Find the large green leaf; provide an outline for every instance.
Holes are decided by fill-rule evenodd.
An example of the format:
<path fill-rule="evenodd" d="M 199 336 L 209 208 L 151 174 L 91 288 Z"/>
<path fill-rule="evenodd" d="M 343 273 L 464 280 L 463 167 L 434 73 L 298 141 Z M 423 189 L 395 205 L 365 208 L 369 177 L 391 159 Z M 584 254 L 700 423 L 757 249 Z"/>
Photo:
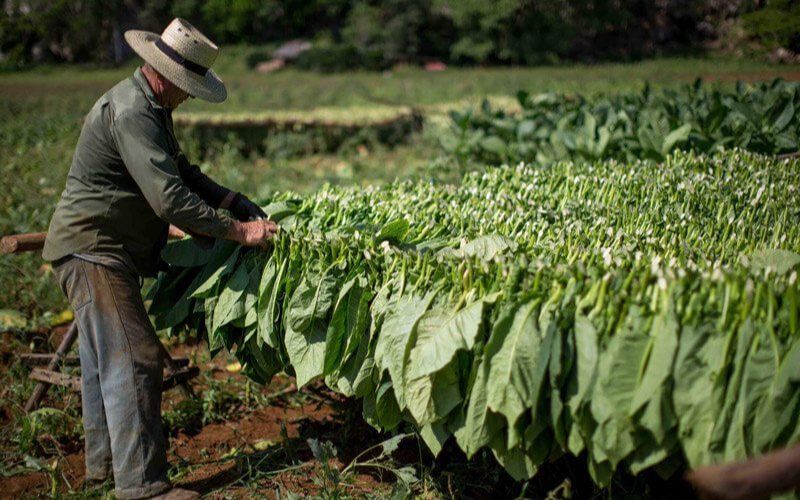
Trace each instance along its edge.
<path fill-rule="evenodd" d="M 734 352 L 731 367 L 726 367 L 729 372 L 718 372 L 715 388 L 722 396 L 721 403 L 715 414 L 715 423 L 709 445 L 709 449 L 714 461 L 727 459 L 731 452 L 730 459 L 740 458 L 739 451 L 744 449 L 743 436 L 735 430 L 731 433 L 736 409 L 741 392 L 742 380 L 744 376 L 747 355 L 753 342 L 754 334 L 754 328 L 752 320 L 748 318 L 735 330 L 731 332 L 736 334 Z"/>
<path fill-rule="evenodd" d="M 510 309 L 507 314 L 498 321 L 486 346 L 486 358 L 490 364 L 490 368 L 487 380 L 488 397 L 487 402 L 490 409 L 505 416 L 510 426 L 514 425 L 527 408 L 537 408 L 539 394 L 546 374 L 552 340 L 552 332 L 540 332 L 537 320 L 539 309 L 538 301 L 531 301 Z"/>
<path fill-rule="evenodd" d="M 488 136 L 490 137 L 483 138 L 480 142 L 481 148 L 497 156 L 502 157 L 506 154 L 507 148 L 505 141 L 497 136 Z"/>
<path fill-rule="evenodd" d="M 211 248 L 206 250 L 198 246 L 192 238 L 185 238 L 180 240 L 170 242 L 162 250 L 161 255 L 164 261 L 171 265 L 182 267 L 198 267 L 207 264 L 213 257 L 216 253 L 228 251 L 234 247 L 233 242 L 222 240 L 215 240 L 215 245 Z"/>
<path fill-rule="evenodd" d="M 490 261 L 495 259 L 510 251 L 514 251 L 517 245 L 511 239 L 498 235 L 486 235 L 474 239 L 468 242 L 462 242 L 461 246 L 457 249 L 448 248 L 440 250 L 437 255 L 444 257 L 449 257 L 461 259 L 466 258 L 475 258 L 485 261 Z"/>
<path fill-rule="evenodd" d="M 449 436 L 444 424 L 440 422 L 436 422 L 422 427 L 419 432 L 420 436 L 428 447 L 434 457 L 438 456 L 443 448 L 446 441 Z"/>
<path fill-rule="evenodd" d="M 375 364 L 381 372 L 388 371 L 389 375 L 394 386 L 395 396 L 401 409 L 406 407 L 405 389 L 405 368 L 411 348 L 415 342 L 417 324 L 422 316 L 428 309 L 434 297 L 434 293 L 432 292 L 422 297 L 411 295 L 403 296 L 393 303 L 391 309 L 383 323 L 380 335 L 377 340 L 375 352 Z"/>
<path fill-rule="evenodd" d="M 789 350 L 781 361 L 763 401 L 757 409 L 752 428 L 753 448 L 755 452 L 764 452 L 783 442 L 791 442 L 791 434 L 797 427 L 798 419 L 800 419 L 800 339 L 794 339 Z"/>
<path fill-rule="evenodd" d="M 648 430 L 659 444 L 663 442 L 676 421 L 669 396 L 669 383 L 673 368 L 673 363 L 678 346 L 679 327 L 671 300 L 665 294 L 662 311 L 654 318 L 650 333 L 650 342 L 640 370 L 642 375 L 633 394 L 629 414 L 637 421 L 638 425 Z"/>
<path fill-rule="evenodd" d="M 581 416 L 590 403 L 590 398 L 596 382 L 599 358 L 598 334 L 590 319 L 584 314 L 576 313 L 575 326 L 575 346 L 576 358 L 572 381 L 571 396 L 568 400 L 568 407 L 575 423 L 570 431 L 569 442 L 569 450 L 576 455 L 583 450 L 585 440 L 590 439 L 591 430 L 585 425 L 581 429 L 581 422 L 585 421 Z"/>
<path fill-rule="evenodd" d="M 621 330 L 610 339 L 607 350 L 599 357 L 597 381 L 591 396 L 591 411 L 597 425 L 592 438 L 594 454 L 608 461 L 613 468 L 637 447 L 633 435 L 634 430 L 629 415 L 634 393 L 639 379 L 639 373 L 649 340 L 643 329 L 645 321 L 639 308 L 632 307 Z"/>
<path fill-rule="evenodd" d="M 220 282 L 229 274 L 233 271 L 237 264 L 241 248 L 235 246 L 230 253 L 225 252 L 223 246 L 220 250 L 203 269 L 202 273 L 204 278 L 192 294 L 192 298 L 208 298 L 214 295 Z M 216 264 L 218 259 L 225 259 L 220 264 Z"/>
<path fill-rule="evenodd" d="M 665 138 L 661 150 L 662 154 L 667 154 L 678 144 L 686 141 L 689 137 L 692 128 L 691 124 L 687 123 L 670 132 Z"/>
<path fill-rule="evenodd" d="M 289 262 L 284 258 L 278 263 L 274 257 L 266 264 L 259 286 L 258 302 L 257 306 L 258 316 L 258 335 L 262 342 L 274 349 L 278 348 L 280 343 L 278 329 L 276 325 L 278 304 L 283 288 L 283 281 Z"/>
<path fill-rule="evenodd" d="M 464 424 L 455 434 L 457 441 L 468 457 L 472 457 L 481 448 L 489 444 L 502 429 L 505 423 L 503 417 L 492 412 L 488 407 L 488 392 L 487 383 L 490 365 L 483 353 L 475 365 L 476 375 L 469 395 Z"/>
<path fill-rule="evenodd" d="M 361 276 L 348 281 L 340 288 L 338 296 L 328 328 L 326 338 L 325 351 L 324 374 L 328 375 L 338 372 L 340 365 L 346 361 L 358 350 L 368 326 L 368 308 L 371 297 L 370 293 L 366 288 L 366 280 Z"/>
<path fill-rule="evenodd" d="M 773 130 L 776 132 L 780 132 L 790 124 L 795 115 L 795 110 L 793 101 L 789 99 L 786 105 L 781 113 L 775 121 L 773 125 Z"/>
<path fill-rule="evenodd" d="M 457 350 L 472 348 L 480 326 L 483 306 L 483 300 L 477 301 L 455 313 L 451 313 L 438 309 L 428 311 L 419 319 L 415 344 L 411 349 L 404 376 L 408 387 L 406 399 L 406 407 L 414 418 L 419 426 L 425 426 L 446 416 L 462 399 L 459 379 L 454 358 Z"/>
<path fill-rule="evenodd" d="M 411 378 L 417 378 L 436 373 L 450 363 L 458 350 L 471 350 L 480 330 L 484 304 L 484 300 L 477 300 L 457 311 L 450 311 L 439 308 L 427 311 L 420 321 L 418 336 L 410 358 L 413 362 L 409 363 L 408 367 L 407 376 Z"/>
<path fill-rule="evenodd" d="M 679 426 L 679 434 L 684 452 L 691 468 L 710 462 L 709 445 L 715 420 L 713 392 L 713 371 L 720 363 L 723 350 L 724 338 L 716 336 L 712 325 L 703 324 L 699 325 L 684 325 L 682 328 L 679 348 L 675 359 L 673 376 L 674 382 L 673 398 Z"/>
<path fill-rule="evenodd" d="M 775 355 L 768 330 L 773 326 L 763 322 L 759 322 L 744 365 L 738 397 L 735 403 L 731 425 L 726 442 L 725 456 L 726 460 L 741 460 L 753 454 L 753 442 L 755 438 L 751 432 L 757 410 L 763 405 L 767 404 L 766 399 L 778 368 L 778 360 Z"/>
<path fill-rule="evenodd" d="M 216 331 L 222 326 L 232 322 L 239 318 L 244 316 L 246 312 L 244 300 L 240 300 L 244 294 L 250 282 L 249 268 L 242 262 L 236 269 L 230 278 L 222 289 L 213 312 L 212 332 Z"/>
<path fill-rule="evenodd" d="M 394 242 L 402 242 L 409 229 L 409 223 L 406 219 L 400 218 L 385 224 L 376 235 L 376 240 L 380 241 L 387 240 Z"/>
<path fill-rule="evenodd" d="M 332 306 L 337 284 L 333 271 L 330 267 L 320 274 L 306 275 L 291 297 L 286 314 L 285 344 L 287 353 L 295 371 L 298 387 L 302 386 L 317 377 L 323 375 L 327 328 L 326 317 Z"/>
<path fill-rule="evenodd" d="M 388 430 L 391 430 L 398 426 L 402 418 L 402 414 L 393 390 L 393 386 L 390 381 L 385 381 L 379 385 L 376 393 L 375 414 L 382 427 Z"/>

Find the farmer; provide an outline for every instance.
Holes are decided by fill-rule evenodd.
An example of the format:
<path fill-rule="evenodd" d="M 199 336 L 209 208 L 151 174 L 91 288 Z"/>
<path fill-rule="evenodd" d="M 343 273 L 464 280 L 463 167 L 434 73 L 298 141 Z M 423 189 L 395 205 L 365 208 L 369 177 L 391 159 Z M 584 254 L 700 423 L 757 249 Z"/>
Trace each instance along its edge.
<path fill-rule="evenodd" d="M 79 330 L 86 473 L 87 481 L 104 481 L 113 470 L 117 498 L 196 498 L 196 493 L 171 487 L 167 474 L 166 442 L 160 416 L 163 359 L 157 337 L 140 294 L 141 276 L 153 276 L 160 267 L 160 252 L 167 239 L 169 223 L 191 234 L 236 241 L 245 246 L 263 246 L 278 228 L 262 218 L 265 213 L 246 197 L 216 184 L 185 158 L 174 136 L 171 111 L 191 96 L 217 103 L 227 99 L 225 85 L 210 68 L 218 53 L 218 47 L 185 20 L 175 18 L 161 35 L 137 30 L 125 32 L 125 39 L 146 63 L 102 96 L 86 116 L 63 193 L 52 218 L 43 252 L 44 259 L 52 261 L 54 272 L 74 311 Z M 225 216 L 219 209 L 227 209 L 235 219 Z"/>

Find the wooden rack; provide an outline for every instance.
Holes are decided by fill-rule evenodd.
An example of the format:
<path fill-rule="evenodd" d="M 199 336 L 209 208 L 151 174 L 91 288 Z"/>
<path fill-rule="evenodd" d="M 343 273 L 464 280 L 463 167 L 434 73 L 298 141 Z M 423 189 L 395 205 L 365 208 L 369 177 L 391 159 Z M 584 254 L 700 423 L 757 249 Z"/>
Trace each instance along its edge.
<path fill-rule="evenodd" d="M 61 371 L 63 367 L 80 365 L 77 356 L 68 354 L 78 337 L 78 324 L 73 321 L 54 353 L 20 354 L 21 361 L 32 368 L 29 378 L 38 381 L 24 408 L 27 413 L 38 407 L 51 386 L 56 385 L 78 392 L 81 388 L 80 376 L 71 376 Z M 197 366 L 190 366 L 188 358 L 172 358 L 163 345 L 159 342 L 165 362 L 165 371 L 162 388 L 165 391 L 177 386 L 188 398 L 194 396 L 188 382 L 200 374 Z M 6 236 L 0 239 L 0 254 L 13 254 L 39 250 L 43 247 L 47 233 L 31 233 Z M 170 225 L 170 237 L 175 238 L 183 237 L 185 233 Z"/>

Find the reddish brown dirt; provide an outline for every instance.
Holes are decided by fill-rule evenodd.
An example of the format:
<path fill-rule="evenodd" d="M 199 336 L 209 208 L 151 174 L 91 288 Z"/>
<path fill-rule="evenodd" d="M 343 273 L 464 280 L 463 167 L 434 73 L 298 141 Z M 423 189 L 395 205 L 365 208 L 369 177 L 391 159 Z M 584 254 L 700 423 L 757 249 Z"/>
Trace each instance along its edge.
<path fill-rule="evenodd" d="M 0 479 L 0 498 L 5 499 L 19 498 L 44 497 L 49 496 L 51 481 L 47 474 L 43 472 L 35 472 Z M 59 462 L 59 479 L 62 490 L 67 489 L 71 486 L 74 489 L 79 488 L 82 483 L 84 475 L 84 456 L 82 451 L 67 456 Z"/>
<path fill-rule="evenodd" d="M 263 472 L 271 475 L 259 482 L 259 489 L 270 491 L 280 489 L 306 494 L 318 491 L 320 487 L 313 479 L 321 476 L 317 473 L 320 465 L 313 457 L 307 447 L 305 439 L 312 437 L 323 440 L 327 437 L 318 430 L 336 426 L 332 409 L 336 402 L 333 398 L 329 403 L 320 405 L 316 402 L 297 407 L 280 404 L 256 410 L 239 420 L 207 425 L 195 436 L 180 435 L 172 441 L 171 454 L 191 464 L 189 472 L 178 483 L 194 490 L 213 494 L 223 487 L 225 498 L 249 495 L 244 487 L 237 487 L 237 483 L 248 479 L 248 464 Z M 349 487 L 372 492 L 382 485 L 369 476 L 358 476 Z M 237 461 L 213 462 L 229 453 L 235 448 L 245 453 L 245 458 Z M 332 466 L 341 469 L 345 464 L 337 459 L 330 462 Z M 290 466 L 294 469 L 284 472 L 277 472 Z M 270 455 L 275 455 L 275 459 L 270 460 Z"/>
<path fill-rule="evenodd" d="M 280 376 L 260 391 L 266 395 L 281 393 L 271 405 L 253 410 L 242 408 L 238 416 L 206 425 L 193 435 L 181 432 L 170 438 L 169 460 L 172 465 L 182 465 L 183 473 L 175 483 L 216 498 L 249 498 L 254 486 L 264 493 L 282 490 L 300 494 L 312 494 L 320 491 L 321 465 L 310 452 L 306 440 L 312 438 L 334 442 L 340 455 L 329 463 L 332 467 L 341 469 L 356 455 L 372 444 L 378 434 L 363 423 L 342 420 L 341 411 L 349 402 L 323 389 L 321 385 L 295 392 L 285 392 L 292 382 L 288 377 Z M 37 496 L 48 497 L 52 481 L 46 473 L 35 472 L 0 479 L 0 499 Z M 60 491 L 81 489 L 84 477 L 83 456 L 80 443 L 70 443 L 70 448 L 78 450 L 59 459 Z M 344 486 L 349 494 L 359 495 L 391 488 L 377 479 L 365 474 L 359 474 Z M 221 355 L 200 367 L 203 372 L 211 375 L 215 380 L 244 379 L 241 374 L 229 372 L 226 367 L 231 361 Z M 171 349 L 173 356 L 185 356 L 192 360 L 205 347 L 180 345 Z M 169 408 L 182 398 L 177 390 L 165 393 L 164 408 Z M 201 383 L 194 383 L 193 388 L 200 394 L 205 388 Z M 252 469 L 258 470 L 258 482 L 254 484 Z M 49 465 L 54 458 L 42 460 Z M 51 345 L 60 339 L 51 337 Z M 230 458 L 238 452 L 239 458 Z"/>

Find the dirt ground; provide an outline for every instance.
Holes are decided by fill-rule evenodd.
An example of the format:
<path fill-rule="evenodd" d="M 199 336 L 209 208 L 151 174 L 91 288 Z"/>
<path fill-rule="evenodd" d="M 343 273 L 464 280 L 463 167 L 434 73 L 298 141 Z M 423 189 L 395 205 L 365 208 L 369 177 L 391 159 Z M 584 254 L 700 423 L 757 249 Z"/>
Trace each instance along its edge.
<path fill-rule="evenodd" d="M 297 392 L 289 378 L 283 376 L 275 378 L 269 386 L 256 389 L 262 397 L 277 394 L 266 406 L 251 408 L 236 408 L 237 417 L 207 424 L 195 432 L 181 430 L 170 436 L 169 460 L 176 474 L 175 484 L 206 494 L 210 498 L 251 498 L 254 486 L 269 498 L 277 491 L 288 491 L 302 495 L 315 495 L 324 487 L 318 482 L 320 464 L 312 455 L 306 440 L 312 438 L 322 441 L 329 440 L 335 443 L 339 454 L 329 462 L 331 467 L 341 469 L 349 459 L 376 442 L 380 442 L 380 435 L 365 424 L 344 414 L 350 412 L 347 401 L 317 385 Z M 14 498 L 51 495 L 51 476 L 44 472 L 30 472 L 0 479 L 0 498 Z M 81 490 L 84 474 L 82 443 L 75 442 L 62 444 L 62 450 L 75 449 L 58 460 L 61 492 Z M 390 483 L 384 484 L 383 478 L 357 473 L 342 487 L 350 495 L 365 495 L 392 488 Z M 199 368 L 215 380 L 245 384 L 245 377 L 229 366 L 230 360 L 220 355 Z M 204 347 L 179 346 L 171 350 L 174 356 L 185 356 L 195 360 Z M 163 410 L 173 408 L 184 399 L 176 389 L 164 394 Z M 196 393 L 201 394 L 206 388 L 197 378 L 192 385 Z M 10 409 L 3 407 L 3 425 L 9 425 Z M 63 333 L 63 328 L 55 333 L 51 341 L 55 344 Z M 8 362 L 9 354 L 2 356 Z"/>
<path fill-rule="evenodd" d="M 398 498 L 581 498 L 613 495 L 614 491 L 595 488 L 580 458 L 564 457 L 542 467 L 539 474 L 527 484 L 513 481 L 497 464 L 488 451 L 468 460 L 451 441 L 435 460 L 417 437 L 406 437 L 392 455 L 370 463 L 389 434 L 376 432 L 361 417 L 360 402 L 337 395 L 318 383 L 296 390 L 291 377 L 279 374 L 266 388 L 250 383 L 224 353 L 210 360 L 205 346 L 178 344 L 169 349 L 174 357 L 185 356 L 200 368 L 201 375 L 191 382 L 197 399 L 205 405 L 218 404 L 217 410 L 204 409 L 203 415 L 212 417 L 210 422 L 174 418 L 186 400 L 176 389 L 165 393 L 161 411 L 169 432 L 171 477 L 176 485 L 200 492 L 206 498 L 386 498 L 396 493 Z M 0 474 L 0 498 L 50 498 L 55 492 L 69 498 L 102 498 L 114 489 L 112 484 L 84 485 L 84 460 L 82 439 L 76 434 L 70 439 L 50 439 L 45 453 L 39 451 L 39 461 L 58 466 L 49 472 L 18 471 L 13 474 Z M 620 481 L 618 494 L 644 493 L 644 498 L 693 498 L 692 492 L 683 481 L 663 481 L 658 478 L 641 476 Z M 13 415 L 19 415 L 19 408 L 11 408 L 6 388 L 0 392 L 0 429 L 4 429 L 4 457 L 19 455 L 8 434 L 21 431 Z M 0 338 L 0 369 L 7 374 L 3 385 L 9 386 L 8 372 L 20 379 L 25 372 L 13 369 L 19 349 L 28 350 L 7 338 Z M 56 345 L 66 328 L 32 334 L 28 345 L 41 352 L 44 345 Z M 79 413 L 79 397 L 62 394 L 48 395 L 44 405 Z M 394 471 L 404 467 L 413 469 L 418 479 L 409 489 L 397 482 Z M 312 452 L 311 440 L 332 445 L 324 457 Z M 353 461 L 364 465 L 352 467 L 348 474 L 341 473 Z"/>
<path fill-rule="evenodd" d="M 339 476 L 341 471 L 354 460 L 363 463 L 376 456 L 380 443 L 391 436 L 372 429 L 362 418 L 359 402 L 337 395 L 318 383 L 296 390 L 291 376 L 277 375 L 266 388 L 249 382 L 224 353 L 210 360 L 206 346 L 178 344 L 169 348 L 173 357 L 185 356 L 198 366 L 202 374 L 191 383 L 198 402 L 215 401 L 224 409 L 204 412 L 215 415 L 213 421 L 169 428 L 168 416 L 186 403 L 186 398 L 175 388 L 163 394 L 162 413 L 169 433 L 171 476 L 175 484 L 202 493 L 205 498 L 283 498 L 292 497 L 385 498 L 397 489 L 396 478 L 390 469 L 409 466 L 419 473 L 413 494 L 423 498 L 462 497 L 481 498 L 492 492 L 507 496 L 520 487 L 491 461 L 468 461 L 454 445 L 435 460 L 415 437 L 406 438 L 394 454 L 376 466 L 351 467 L 352 472 Z M 45 437 L 47 452 L 38 451 L 37 459 L 49 465 L 58 464 L 54 472 L 16 472 L 12 475 L 0 473 L 0 498 L 52 498 L 54 486 L 58 493 L 73 498 L 101 498 L 114 488 L 110 482 L 103 485 L 84 485 L 84 460 L 82 439 L 76 435 L 70 439 Z M 7 336 L 0 338 L 0 369 L 21 379 L 27 371 L 19 369 L 18 353 L 28 351 L 46 352 L 59 342 L 67 328 L 61 327 L 49 332 L 26 333 L 27 346 Z M 6 448 L 14 447 L 8 433 L 19 432 L 18 416 L 23 398 L 0 397 L 0 428 L 5 428 Z M 79 395 L 50 392 L 42 405 L 79 414 Z M 321 462 L 312 452 L 309 440 L 331 443 L 334 451 Z M 16 363 L 17 371 L 8 371 Z"/>

